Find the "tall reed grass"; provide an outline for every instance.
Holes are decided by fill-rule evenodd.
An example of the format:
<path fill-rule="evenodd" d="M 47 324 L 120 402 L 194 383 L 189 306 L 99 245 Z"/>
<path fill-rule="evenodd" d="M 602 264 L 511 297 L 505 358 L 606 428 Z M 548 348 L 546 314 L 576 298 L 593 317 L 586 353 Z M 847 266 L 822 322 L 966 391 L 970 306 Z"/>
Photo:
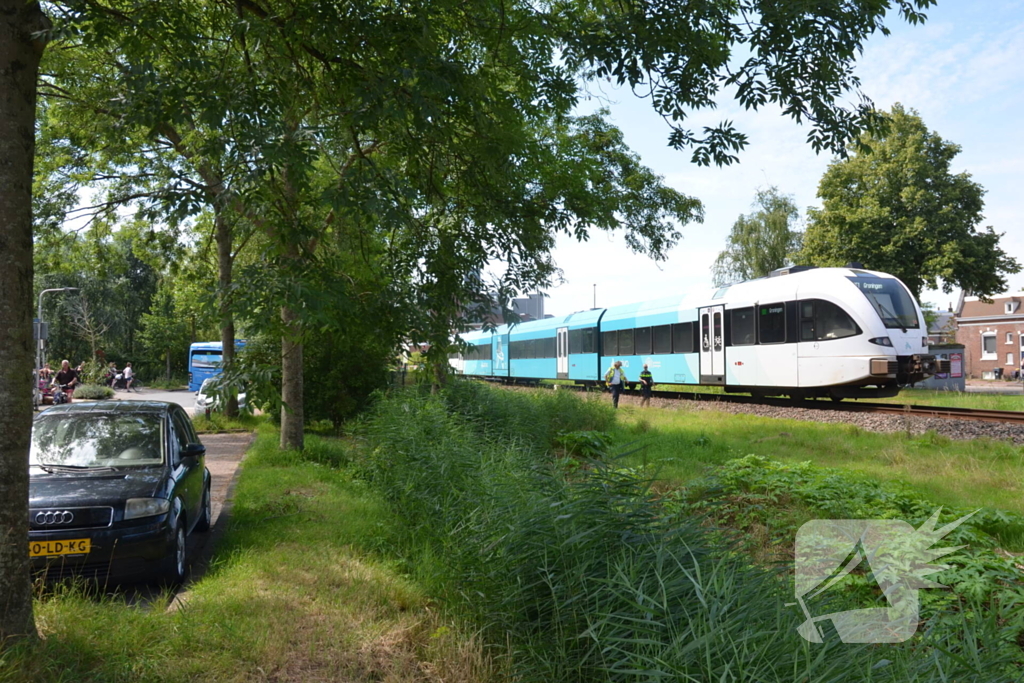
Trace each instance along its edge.
<path fill-rule="evenodd" d="M 650 491 L 649 482 L 609 460 L 591 460 L 567 477 L 548 451 L 564 431 L 606 430 L 614 419 L 609 407 L 560 392 L 549 394 L 501 392 L 474 385 L 458 384 L 437 398 L 402 392 L 380 401 L 360 430 L 369 445 L 360 463 L 369 479 L 381 490 L 407 525 L 414 568 L 477 622 L 488 640 L 506 651 L 509 669 L 522 681 L 804 681 L 816 683 L 847 681 L 1009 681 L 1015 672 L 1009 661 L 982 646 L 996 625 L 964 622 L 962 635 L 898 645 L 845 645 L 834 638 L 816 646 L 804 641 L 795 630 L 802 620 L 780 575 L 759 568 L 692 517 L 668 511 Z"/>

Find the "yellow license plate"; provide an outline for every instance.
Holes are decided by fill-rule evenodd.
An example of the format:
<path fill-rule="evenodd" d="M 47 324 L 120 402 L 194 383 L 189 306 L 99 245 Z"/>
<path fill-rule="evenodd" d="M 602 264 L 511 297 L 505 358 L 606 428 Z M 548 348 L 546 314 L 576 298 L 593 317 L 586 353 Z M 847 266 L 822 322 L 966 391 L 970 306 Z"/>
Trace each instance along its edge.
<path fill-rule="evenodd" d="M 89 553 L 91 549 L 91 539 L 87 538 L 83 539 L 30 541 L 29 546 L 29 551 L 30 557 L 53 556 L 83 554 Z"/>

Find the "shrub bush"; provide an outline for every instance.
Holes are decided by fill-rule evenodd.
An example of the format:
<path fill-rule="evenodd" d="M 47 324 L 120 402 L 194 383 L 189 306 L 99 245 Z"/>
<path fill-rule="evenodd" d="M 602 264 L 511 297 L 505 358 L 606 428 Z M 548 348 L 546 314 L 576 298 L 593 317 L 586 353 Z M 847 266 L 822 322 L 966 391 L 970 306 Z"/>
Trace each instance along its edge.
<path fill-rule="evenodd" d="M 114 392 L 110 387 L 94 384 L 84 384 L 75 388 L 74 395 L 74 399 L 96 400 L 100 400 L 113 398 Z"/>
<path fill-rule="evenodd" d="M 608 428 L 613 416 L 582 398 L 561 393 L 523 396 L 466 383 L 453 386 L 440 398 L 404 391 L 380 401 L 359 432 L 369 445 L 361 462 L 366 478 L 379 488 L 406 522 L 415 571 L 477 620 L 493 644 L 507 645 L 517 681 L 979 681 L 1002 680 L 1010 669 L 1004 650 L 979 646 L 997 637 L 994 623 L 962 621 L 961 630 L 898 646 L 855 646 L 832 639 L 811 646 L 795 630 L 804 616 L 784 603 L 793 601 L 785 582 L 771 572 L 752 567 L 746 557 L 710 533 L 691 512 L 665 506 L 650 493 L 649 483 L 632 473 L 596 461 L 564 478 L 553 459 L 543 455 L 547 446 L 561 434 Z"/>

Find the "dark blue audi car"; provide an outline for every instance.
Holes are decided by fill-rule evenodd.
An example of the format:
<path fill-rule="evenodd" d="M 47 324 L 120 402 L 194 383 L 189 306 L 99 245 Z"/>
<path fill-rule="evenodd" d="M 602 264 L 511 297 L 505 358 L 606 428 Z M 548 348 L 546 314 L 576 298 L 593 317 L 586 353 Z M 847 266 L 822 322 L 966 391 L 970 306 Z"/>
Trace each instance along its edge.
<path fill-rule="evenodd" d="M 54 578 L 68 574 L 162 581 L 169 584 L 181 583 L 186 573 L 186 538 L 189 533 L 211 528 L 211 476 L 205 465 L 205 450 L 184 410 L 177 404 L 145 401 L 76 402 L 52 408 L 35 417 L 30 457 L 29 548 L 33 569 Z"/>

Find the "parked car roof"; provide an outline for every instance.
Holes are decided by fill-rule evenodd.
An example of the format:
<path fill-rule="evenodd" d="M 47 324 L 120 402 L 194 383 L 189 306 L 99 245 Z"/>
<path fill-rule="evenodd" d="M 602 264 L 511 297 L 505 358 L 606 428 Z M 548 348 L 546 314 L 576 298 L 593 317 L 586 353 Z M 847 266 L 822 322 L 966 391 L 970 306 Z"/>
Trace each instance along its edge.
<path fill-rule="evenodd" d="M 42 415 L 75 414 L 88 413 L 105 413 L 109 414 L 130 413 L 147 413 L 162 414 L 170 411 L 175 404 L 158 401 L 130 401 L 99 401 L 77 402 L 55 406 L 39 414 Z"/>

